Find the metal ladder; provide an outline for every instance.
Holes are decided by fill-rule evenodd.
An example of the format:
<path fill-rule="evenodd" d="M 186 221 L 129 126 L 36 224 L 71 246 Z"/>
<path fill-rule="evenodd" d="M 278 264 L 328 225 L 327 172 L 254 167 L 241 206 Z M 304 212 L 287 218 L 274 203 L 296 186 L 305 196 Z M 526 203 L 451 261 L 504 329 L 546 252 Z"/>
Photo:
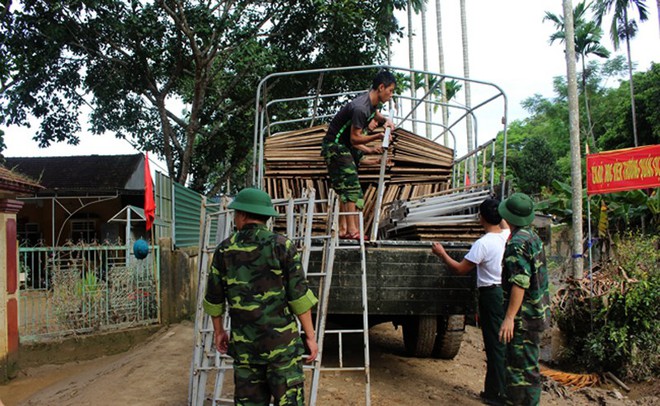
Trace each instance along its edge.
<path fill-rule="evenodd" d="M 364 238 L 364 224 L 362 212 L 340 213 L 339 208 L 339 199 L 331 189 L 327 204 L 328 208 L 326 227 L 327 234 L 319 237 L 323 242 L 323 247 L 304 246 L 309 250 L 322 250 L 323 254 L 320 272 L 307 272 L 307 278 L 317 277 L 319 281 L 319 298 L 315 328 L 317 336 L 318 352 L 317 358 L 313 364 L 312 381 L 310 388 L 309 406 L 313 406 L 317 404 L 320 375 L 322 371 L 364 371 L 365 383 L 365 405 L 370 406 L 371 397 L 370 388 L 370 369 L 368 323 L 368 311 L 366 265 L 366 254 Z M 362 307 L 362 328 L 354 329 L 326 329 L 328 309 L 335 256 L 337 250 L 359 250 L 361 257 L 361 285 Z M 364 351 L 364 366 L 344 366 L 343 357 L 343 334 L 358 334 L 362 334 Z M 338 235 L 339 215 L 358 215 L 360 237 L 359 244 L 341 244 Z M 336 334 L 338 338 L 338 347 L 339 367 L 326 367 L 322 365 L 325 338 L 327 334 Z"/>
<path fill-rule="evenodd" d="M 199 277 L 198 282 L 194 338 L 194 346 L 189 385 L 189 405 L 196 406 L 204 404 L 206 399 L 206 387 L 210 372 L 215 372 L 215 387 L 212 400 L 212 405 L 227 404 L 233 404 L 233 399 L 223 399 L 217 389 L 218 380 L 223 381 L 225 372 L 232 367 L 231 358 L 216 351 L 213 347 L 213 338 L 214 330 L 210 316 L 204 312 L 202 305 L 205 293 L 206 283 L 210 266 L 209 261 L 215 249 L 214 241 L 222 241 L 231 234 L 233 227 L 233 211 L 225 209 L 222 204 L 206 204 L 205 198 L 202 205 L 202 229 L 200 234 L 198 272 Z M 229 330 L 229 318 L 226 311 L 222 321 L 225 329 Z M 215 223 L 216 233 L 212 240 L 211 232 Z"/>
<path fill-rule="evenodd" d="M 230 236 L 233 230 L 233 210 L 224 209 L 228 202 L 221 204 L 207 204 L 205 199 L 202 205 L 202 229 L 200 235 L 200 258 L 198 268 L 199 281 L 198 285 L 195 324 L 194 348 L 190 374 L 188 404 L 195 406 L 202 405 L 209 401 L 214 405 L 230 405 L 234 403 L 233 397 L 223 396 L 223 389 L 226 372 L 233 369 L 233 359 L 225 354 L 221 354 L 213 348 L 213 335 L 214 331 L 211 319 L 204 311 L 202 306 L 208 274 L 210 267 L 209 263 L 217 244 Z M 286 210 L 286 221 L 287 235 L 304 247 L 310 247 L 311 239 L 314 204 L 314 189 L 303 191 L 303 198 L 274 201 L 275 206 L 284 206 Z M 223 317 L 223 325 L 226 331 L 230 333 L 230 320 L 227 309 Z M 310 250 L 303 248 L 303 255 L 304 269 L 307 269 Z M 207 396 L 206 387 L 209 379 L 214 379 L 213 391 L 211 396 Z M 300 215 L 295 211 L 295 206 L 302 206 Z M 215 235 L 211 235 L 215 227 Z M 214 372 L 215 378 L 211 377 Z"/>
<path fill-rule="evenodd" d="M 301 255 L 301 261 L 307 277 L 319 277 L 319 300 L 315 327 L 319 350 L 317 358 L 311 366 L 304 365 L 306 370 L 312 369 L 312 380 L 308 405 L 316 405 L 320 375 L 320 371 L 350 371 L 363 370 L 365 374 L 366 405 L 370 405 L 370 388 L 366 269 L 366 256 L 364 240 L 360 240 L 359 245 L 340 245 L 338 237 L 338 200 L 332 190 L 327 201 L 315 199 L 314 189 L 304 191 L 302 198 L 274 202 L 274 206 L 285 206 L 287 237 L 298 244 Z M 216 224 L 216 232 L 215 241 L 220 242 L 232 233 L 232 210 L 222 210 L 218 205 L 204 205 L 204 219 L 200 241 L 199 280 L 195 324 L 195 342 L 189 388 L 189 404 L 195 406 L 203 405 L 209 399 L 212 405 L 233 405 L 233 398 L 222 396 L 226 372 L 234 367 L 231 357 L 219 353 L 213 347 L 213 328 L 210 316 L 205 313 L 202 307 L 209 267 L 209 260 L 215 250 L 215 244 L 210 244 L 212 225 Z M 352 249 L 361 251 L 363 322 L 363 329 L 347 330 L 326 330 L 325 326 L 335 254 L 336 249 Z M 342 335 L 362 332 L 364 340 L 364 367 L 343 367 Z M 338 334 L 340 367 L 327 368 L 321 366 L 322 353 L 325 334 Z M 307 271 L 312 251 L 323 251 L 322 268 L 321 272 L 311 273 Z M 326 216 L 326 235 L 312 237 L 313 218 L 320 215 Z M 211 372 L 215 372 L 213 396 L 207 399 L 206 392 L 207 381 Z M 314 213 L 315 204 L 327 203 L 328 213 Z M 362 212 L 356 213 L 341 213 L 341 215 L 357 214 L 359 218 L 360 235 L 364 235 Z M 224 312 L 223 323 L 225 330 L 229 332 L 230 324 L 228 313 Z M 323 241 L 322 247 L 313 244 L 319 241 Z M 296 210 L 296 206 L 302 206 L 301 210 Z"/>
<path fill-rule="evenodd" d="M 233 361 L 231 357 L 221 353 L 212 348 L 213 340 L 213 328 L 210 317 L 203 311 L 202 304 L 209 266 L 209 258 L 213 254 L 216 243 L 209 246 L 211 225 L 216 220 L 218 224 L 215 241 L 219 243 L 230 236 L 233 214 L 233 210 L 221 210 L 207 214 L 203 227 L 203 241 L 200 241 L 200 247 L 204 247 L 200 261 L 200 284 L 198 292 L 198 301 L 196 321 L 201 320 L 199 331 L 196 325 L 196 341 L 190 385 L 190 404 L 194 406 L 203 405 L 206 400 L 210 400 L 212 405 L 234 405 L 233 397 L 222 396 L 226 372 L 233 369 Z M 275 206 L 286 206 L 286 223 L 287 233 L 293 241 L 302 241 L 303 247 L 311 243 L 311 237 L 314 203 L 314 190 L 305 190 L 301 199 L 290 199 L 283 201 L 274 202 Z M 212 397 L 206 398 L 206 384 L 209 372 L 215 372 L 215 376 Z M 230 319 L 227 308 L 223 317 L 223 327 L 230 334 Z M 303 205 L 302 216 L 296 215 L 295 206 Z M 309 254 L 304 261 L 309 262 Z"/>

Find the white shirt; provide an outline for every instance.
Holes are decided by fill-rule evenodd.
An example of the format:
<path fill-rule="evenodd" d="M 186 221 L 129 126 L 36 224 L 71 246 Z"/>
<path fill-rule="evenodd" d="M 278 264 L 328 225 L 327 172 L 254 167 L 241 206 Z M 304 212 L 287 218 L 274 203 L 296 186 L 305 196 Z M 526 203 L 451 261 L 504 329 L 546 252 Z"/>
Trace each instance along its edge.
<path fill-rule="evenodd" d="M 468 253 L 465 255 L 465 259 L 475 264 L 477 269 L 477 287 L 481 287 L 501 284 L 502 263 L 505 246 L 510 234 L 510 229 L 502 229 L 501 233 L 495 233 L 491 232 L 487 233 L 475 242 Z"/>

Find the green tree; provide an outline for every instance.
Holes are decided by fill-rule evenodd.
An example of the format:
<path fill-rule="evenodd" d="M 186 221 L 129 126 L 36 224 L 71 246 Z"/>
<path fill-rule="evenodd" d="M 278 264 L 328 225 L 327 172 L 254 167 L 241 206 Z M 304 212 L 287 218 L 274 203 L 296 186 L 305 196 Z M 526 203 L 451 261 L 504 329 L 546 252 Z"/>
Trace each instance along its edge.
<path fill-rule="evenodd" d="M 590 136 L 593 144 L 593 126 L 590 111 L 587 84 L 588 71 L 585 65 L 586 58 L 591 55 L 595 55 L 604 58 L 608 58 L 610 54 L 608 50 L 599 43 L 602 37 L 602 30 L 595 22 L 587 20 L 585 14 L 588 7 L 584 1 L 577 4 L 573 11 L 573 16 L 575 36 L 575 51 L 579 58 L 582 67 L 581 82 L 587 121 L 587 132 Z M 565 25 L 563 16 L 557 15 L 548 11 L 543 19 L 553 22 L 558 31 L 549 36 L 551 45 L 555 41 L 565 42 Z"/>
<path fill-rule="evenodd" d="M 254 117 L 254 93 L 259 79 L 275 71 L 331 66 L 370 64 L 384 60 L 387 35 L 400 33 L 392 10 L 406 6 L 404 0 L 383 0 L 365 3 L 354 0 L 339 2 L 318 0 L 306 2 L 209 1 L 205 2 L 178 0 L 63 0 L 55 2 L 44 0 L 10 2 L 0 13 L 1 65 L 0 124 L 26 126 L 31 115 L 40 121 L 35 137 L 43 147 L 62 141 L 77 144 L 81 127 L 80 116 L 88 108 L 92 133 L 111 132 L 165 158 L 170 176 L 182 184 L 192 175 L 195 189 L 216 191 L 229 177 L 242 184 L 240 170 L 249 166 L 244 162 L 252 145 L 251 129 Z M 297 82 L 286 83 L 282 79 L 269 90 L 273 95 L 313 89 L 317 83 Z M 359 81 L 363 84 L 370 78 L 355 76 L 327 84 L 343 86 Z"/>
<path fill-rule="evenodd" d="M 630 129 L 632 128 L 631 117 L 628 113 L 631 109 L 627 81 L 623 81 L 617 88 L 610 89 L 595 101 L 594 117 L 597 124 L 595 131 L 597 135 L 597 146 L 603 150 L 610 150 L 631 147 Z M 634 75 L 637 91 L 636 99 L 637 103 L 638 129 L 639 140 L 642 145 L 660 144 L 660 64 L 654 63 L 647 72 L 638 72 Z"/>
<path fill-rule="evenodd" d="M 548 98 L 538 95 L 527 98 L 521 104 L 528 113 L 528 118 L 512 121 L 508 126 L 508 154 L 512 159 L 521 153 L 529 139 L 536 137 L 544 137 L 556 157 L 557 165 L 556 179 L 568 183 L 570 164 L 568 133 L 566 80 L 562 77 L 555 77 L 554 82 L 554 98 Z M 590 93 L 594 126 L 593 130 L 597 149 L 608 150 L 629 147 L 633 144 L 630 130 L 630 115 L 626 114 L 630 107 L 626 80 L 613 87 L 605 87 L 606 82 L 624 75 L 627 68 L 624 57 L 616 57 L 601 64 L 592 60 L 588 69 L 590 73 L 587 83 Z M 640 140 L 645 144 L 660 144 L 660 74 L 658 64 L 653 64 L 648 71 L 635 73 L 635 80 L 639 83 L 640 93 L 637 97 L 639 107 L 639 124 Z M 501 133 L 497 141 L 501 143 Z"/>
<path fill-rule="evenodd" d="M 543 187 L 549 187 L 556 175 L 557 169 L 556 157 L 546 139 L 538 135 L 527 140 L 521 152 L 518 156 L 512 157 L 510 163 L 516 179 L 518 190 L 524 193 L 532 195 L 536 195 L 540 193 Z"/>
<path fill-rule="evenodd" d="M 634 145 L 638 147 L 637 126 L 635 106 L 634 86 L 632 70 L 632 63 L 630 45 L 630 40 L 636 35 L 637 29 L 637 22 L 630 16 L 629 11 L 637 10 L 640 22 L 648 20 L 648 12 L 644 0 L 596 0 L 594 6 L 595 16 L 597 24 L 601 24 L 606 14 L 612 13 L 612 21 L 610 25 L 610 34 L 615 50 L 619 49 L 620 40 L 625 38 L 629 72 L 629 79 L 631 106 L 632 124 L 634 141 Z"/>

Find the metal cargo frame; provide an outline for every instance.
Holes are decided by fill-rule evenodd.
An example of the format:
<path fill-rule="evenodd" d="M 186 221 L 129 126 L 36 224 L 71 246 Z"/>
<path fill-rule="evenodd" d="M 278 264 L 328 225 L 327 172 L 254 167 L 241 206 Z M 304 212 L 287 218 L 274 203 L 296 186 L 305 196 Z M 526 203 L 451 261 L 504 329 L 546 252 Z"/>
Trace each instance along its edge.
<path fill-rule="evenodd" d="M 478 117 L 481 108 L 500 98 L 502 99 L 502 114 L 501 119 L 503 138 L 502 162 L 500 167 L 501 197 L 505 193 L 507 134 L 507 97 L 503 90 L 495 84 L 490 82 L 426 71 L 386 65 L 371 65 L 367 66 L 354 66 L 272 73 L 261 80 L 256 90 L 253 155 L 253 184 L 263 188 L 264 174 L 264 145 L 266 138 L 280 132 L 277 127 L 287 124 L 300 123 L 301 127 L 329 121 L 335 114 L 318 114 L 320 101 L 346 100 L 368 89 L 362 88 L 336 92 L 322 92 L 321 85 L 325 76 L 333 74 L 387 69 L 396 75 L 410 76 L 422 75 L 434 78 L 436 83 L 421 97 L 413 97 L 401 94 L 394 97 L 399 100 L 405 100 L 411 104 L 412 109 L 404 115 L 399 105 L 399 110 L 392 118 L 399 128 L 415 122 L 424 124 L 440 130 L 432 139 L 437 142 L 439 138 L 447 134 L 453 139 L 453 149 L 456 150 L 456 129 L 458 124 L 463 122 L 468 116 L 472 118 L 474 125 L 474 144 L 466 155 L 455 161 L 452 178 L 455 185 L 461 185 L 461 162 L 465 171 L 469 171 L 472 181 L 488 181 L 493 189 L 495 167 L 494 156 L 494 139 L 480 145 L 477 129 Z M 476 100 L 474 106 L 468 107 L 452 101 L 444 102 L 433 99 L 433 92 L 443 81 L 452 80 L 492 91 L 481 100 Z M 317 76 L 317 88 L 302 96 L 269 100 L 266 89 L 280 77 Z M 435 107 L 444 106 L 451 111 L 459 111 L 458 116 L 446 125 L 437 122 L 411 118 L 412 112 L 427 106 Z M 277 108 L 293 102 L 305 102 L 309 106 L 307 116 L 286 120 L 277 120 Z M 477 173 L 479 163 L 478 153 L 482 154 L 484 165 L 488 148 L 492 144 L 491 171 L 487 175 L 484 167 L 481 176 Z M 271 116 L 276 119 L 271 122 Z"/>

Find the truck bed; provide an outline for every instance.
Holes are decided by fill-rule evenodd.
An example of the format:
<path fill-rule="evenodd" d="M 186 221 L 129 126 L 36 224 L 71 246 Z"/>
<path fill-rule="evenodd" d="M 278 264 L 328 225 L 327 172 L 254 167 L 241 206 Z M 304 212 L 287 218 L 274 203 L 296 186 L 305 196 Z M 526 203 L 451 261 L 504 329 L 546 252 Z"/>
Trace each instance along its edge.
<path fill-rule="evenodd" d="M 468 314 L 475 312 L 475 273 L 471 272 L 466 276 L 461 276 L 451 273 L 443 262 L 431 252 L 430 242 L 402 241 L 381 241 L 366 246 L 368 299 L 368 311 L 370 315 L 386 316 L 433 315 Z M 344 250 L 340 248 L 336 250 L 328 314 L 362 314 L 361 294 L 360 250 Z M 470 246 L 465 244 L 446 244 L 445 248 L 450 255 L 460 261 Z M 319 272 L 321 265 L 321 252 L 316 252 L 311 255 L 309 268 L 310 272 Z M 318 285 L 318 279 L 311 276 L 309 281 L 315 291 Z M 342 245 L 349 244 L 357 246 L 357 242 L 342 241 Z"/>

